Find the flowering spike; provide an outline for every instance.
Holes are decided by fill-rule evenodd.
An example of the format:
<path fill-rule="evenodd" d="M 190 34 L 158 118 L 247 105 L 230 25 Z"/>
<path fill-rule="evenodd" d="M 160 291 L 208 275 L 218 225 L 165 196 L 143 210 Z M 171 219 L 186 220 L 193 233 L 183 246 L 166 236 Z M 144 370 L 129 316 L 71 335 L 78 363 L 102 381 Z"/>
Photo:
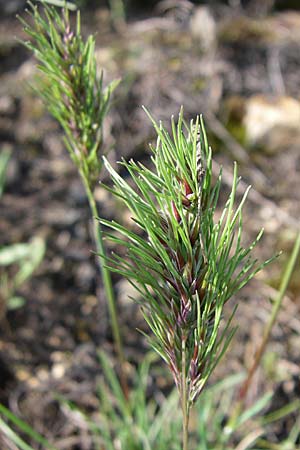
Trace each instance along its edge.
<path fill-rule="evenodd" d="M 111 175 L 114 186 L 113 192 L 125 201 L 143 232 L 145 238 L 115 223 L 103 220 L 102 223 L 122 234 L 129 262 L 116 258 L 110 259 L 111 269 L 125 276 L 138 286 L 145 306 L 143 312 L 154 334 L 149 338 L 153 346 L 163 357 L 169 366 L 180 394 L 184 416 L 199 396 L 217 361 L 224 352 L 232 335 L 228 323 L 225 327 L 226 332 L 219 336 L 219 329 L 224 305 L 263 265 L 257 267 L 251 260 L 251 252 L 257 241 L 246 249 L 241 246 L 242 223 L 239 219 L 245 197 L 234 213 L 234 197 L 238 180 L 235 168 L 232 191 L 220 219 L 215 222 L 214 215 L 221 183 L 221 176 L 217 179 L 215 187 L 211 187 L 212 169 L 211 151 L 208 145 L 202 119 L 197 118 L 190 126 L 186 125 L 181 109 L 177 126 L 173 119 L 171 135 L 148 114 L 158 135 L 156 147 L 152 148 L 154 166 L 151 170 L 132 161 L 123 163 L 136 187 L 136 191 L 121 178 L 105 159 L 105 165 Z M 116 244 L 120 244 L 120 237 L 110 237 Z"/>

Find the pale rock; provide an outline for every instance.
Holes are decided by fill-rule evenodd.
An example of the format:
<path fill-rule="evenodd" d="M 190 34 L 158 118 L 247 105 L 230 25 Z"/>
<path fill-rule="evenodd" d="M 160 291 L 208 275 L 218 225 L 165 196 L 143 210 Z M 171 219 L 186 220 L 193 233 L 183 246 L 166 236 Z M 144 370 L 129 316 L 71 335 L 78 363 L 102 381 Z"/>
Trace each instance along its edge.
<path fill-rule="evenodd" d="M 42 382 L 47 380 L 49 375 L 48 372 L 48 370 L 46 368 L 42 367 L 43 368 L 39 368 L 36 372 L 36 376 L 38 380 L 38 381 Z"/>
<path fill-rule="evenodd" d="M 65 366 L 61 363 L 57 363 L 53 365 L 52 368 L 51 372 L 53 377 L 56 379 L 58 379 L 62 378 L 65 374 Z"/>
<path fill-rule="evenodd" d="M 213 48 L 216 42 L 217 28 L 215 20 L 208 7 L 206 6 L 201 6 L 195 8 L 194 12 L 190 20 L 190 30 L 193 38 L 199 42 L 203 50 L 207 51 Z"/>
<path fill-rule="evenodd" d="M 275 153 L 284 147 L 290 146 L 300 138 L 300 102 L 293 98 L 285 96 L 271 98 L 261 95 L 255 95 L 246 102 L 245 109 L 245 114 L 243 122 L 245 127 L 247 140 L 251 146 L 261 146 L 265 148 L 267 152 Z"/>
<path fill-rule="evenodd" d="M 0 114 L 3 115 L 9 115 L 14 114 L 16 109 L 14 100 L 12 96 L 6 95 L 2 95 L 4 96 L 0 96 Z"/>
<path fill-rule="evenodd" d="M 116 288 L 118 296 L 118 301 L 119 301 L 121 305 L 127 306 L 132 304 L 132 299 L 137 299 L 139 298 L 139 294 L 138 292 L 132 285 L 129 281 L 125 279 L 122 279 L 117 283 Z"/>

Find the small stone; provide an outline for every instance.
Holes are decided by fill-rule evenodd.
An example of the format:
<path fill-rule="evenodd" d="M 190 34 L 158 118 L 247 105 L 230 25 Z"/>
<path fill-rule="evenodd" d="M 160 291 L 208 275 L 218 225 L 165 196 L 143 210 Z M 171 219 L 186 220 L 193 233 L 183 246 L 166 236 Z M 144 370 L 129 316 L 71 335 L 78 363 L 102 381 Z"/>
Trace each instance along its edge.
<path fill-rule="evenodd" d="M 0 97 L 0 114 L 3 115 L 13 115 L 15 112 L 16 106 L 14 100 L 11 96 L 7 95 L 5 95 Z"/>
<path fill-rule="evenodd" d="M 51 371 L 52 374 L 55 379 L 59 379 L 63 377 L 65 374 L 65 366 L 61 363 L 56 363 L 58 364 L 54 364 Z"/>
<path fill-rule="evenodd" d="M 63 352 L 57 351 L 55 351 L 51 353 L 51 360 L 55 363 L 56 363 L 60 362 L 64 360 L 65 354 Z"/>
<path fill-rule="evenodd" d="M 116 288 L 118 297 L 118 301 L 119 301 L 121 305 L 127 306 L 132 304 L 132 298 L 138 298 L 139 294 L 137 290 L 125 279 L 122 279 L 117 283 Z"/>
<path fill-rule="evenodd" d="M 96 296 L 90 295 L 85 297 L 83 305 L 81 306 L 81 310 L 84 315 L 88 315 L 92 313 L 98 302 L 98 300 Z"/>
<path fill-rule="evenodd" d="M 30 377 L 30 373 L 24 369 L 18 369 L 20 370 L 16 370 L 16 378 L 21 381 L 27 381 Z"/>
<path fill-rule="evenodd" d="M 37 370 L 36 375 L 39 381 L 46 381 L 48 378 L 48 374 L 49 376 L 48 370 L 44 368 L 41 368 Z"/>
<path fill-rule="evenodd" d="M 49 209 L 45 209 L 42 214 L 42 220 L 49 224 L 49 225 L 65 227 L 70 226 L 77 222 L 81 218 L 80 212 L 74 209 L 63 207 L 58 205 Z"/>
<path fill-rule="evenodd" d="M 86 291 L 88 291 L 92 286 L 93 282 L 95 278 L 95 271 L 93 265 L 88 262 L 84 261 L 77 265 L 76 272 L 75 276 L 77 285 Z"/>
<path fill-rule="evenodd" d="M 38 379 L 34 377 L 31 378 L 27 380 L 27 385 L 32 388 L 34 388 L 38 387 L 39 383 Z"/>
<path fill-rule="evenodd" d="M 54 336 L 50 336 L 48 341 L 51 346 L 56 347 L 60 346 L 61 344 L 61 340 L 58 336 L 52 335 Z"/>
<path fill-rule="evenodd" d="M 293 98 L 285 96 L 270 98 L 260 95 L 255 95 L 249 99 L 245 106 L 244 124 L 246 131 L 246 137 L 249 143 L 253 146 L 262 146 L 270 149 L 274 152 L 282 150 L 282 145 L 287 146 L 291 140 L 290 135 L 294 141 L 295 134 L 300 135 L 299 129 L 300 119 L 300 102 Z"/>
<path fill-rule="evenodd" d="M 190 28 L 192 36 L 197 40 L 198 40 L 203 50 L 207 51 L 214 47 L 216 42 L 216 37 L 217 29 L 215 20 L 208 7 L 206 6 L 202 6 L 195 8 L 195 11 L 191 18 L 190 23 Z"/>
<path fill-rule="evenodd" d="M 58 247 L 62 250 L 63 250 L 68 247 L 69 243 L 70 243 L 71 235 L 69 231 L 63 230 L 58 235 L 56 243 Z"/>

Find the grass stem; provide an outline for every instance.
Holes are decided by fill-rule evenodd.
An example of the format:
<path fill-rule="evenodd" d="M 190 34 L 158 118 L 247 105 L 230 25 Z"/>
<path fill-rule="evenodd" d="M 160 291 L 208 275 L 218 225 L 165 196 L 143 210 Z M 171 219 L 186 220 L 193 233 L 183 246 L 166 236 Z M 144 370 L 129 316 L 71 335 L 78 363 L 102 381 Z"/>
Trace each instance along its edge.
<path fill-rule="evenodd" d="M 181 396 L 181 401 L 183 420 L 183 450 L 188 450 L 188 435 L 189 415 L 189 407 L 187 391 L 188 387 L 187 385 L 186 372 L 186 339 L 183 335 L 182 342 L 182 365 Z"/>
<path fill-rule="evenodd" d="M 116 301 L 109 269 L 105 265 L 105 250 L 103 242 L 103 236 L 100 223 L 98 219 L 99 215 L 98 210 L 94 196 L 88 181 L 82 174 L 83 180 L 90 208 L 93 218 L 93 230 L 95 243 L 99 259 L 99 264 L 102 276 L 105 293 L 107 300 L 111 324 L 114 342 L 119 364 L 119 372 L 121 385 L 126 399 L 128 399 L 129 391 L 126 374 L 125 373 L 125 359 L 120 331 L 120 326 L 117 318 Z"/>
<path fill-rule="evenodd" d="M 284 297 L 292 275 L 300 249 L 300 233 L 299 231 L 294 245 L 293 250 L 283 275 L 280 286 L 278 294 L 273 305 L 272 312 L 268 323 L 265 328 L 263 338 L 261 343 L 256 353 L 254 361 L 248 372 L 247 377 L 244 382 L 240 390 L 240 400 L 244 401 L 250 385 L 254 374 L 257 369 L 265 350 L 267 344 L 270 337 L 273 326 L 277 318 Z"/>
<path fill-rule="evenodd" d="M 259 365 L 270 337 L 273 326 L 277 318 L 284 297 L 293 273 L 300 250 L 300 231 L 296 238 L 292 252 L 282 277 L 278 294 L 274 302 L 270 318 L 268 323 L 265 328 L 262 341 L 255 355 L 255 358 L 251 366 L 248 371 L 247 376 L 240 389 L 238 401 L 229 420 L 227 427 L 230 432 L 234 430 L 236 422 L 243 408 L 244 403 L 250 386 L 254 375 Z"/>

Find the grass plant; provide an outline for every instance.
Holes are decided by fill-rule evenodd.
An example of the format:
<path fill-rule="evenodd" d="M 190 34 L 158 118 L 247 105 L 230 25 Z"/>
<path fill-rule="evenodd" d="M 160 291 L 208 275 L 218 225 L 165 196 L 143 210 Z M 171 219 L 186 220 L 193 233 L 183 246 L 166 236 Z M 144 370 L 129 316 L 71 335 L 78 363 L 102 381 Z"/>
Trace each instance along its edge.
<path fill-rule="evenodd" d="M 43 14 L 34 3 L 29 2 L 30 23 L 21 18 L 25 31 L 31 40 L 25 42 L 26 47 L 32 51 L 39 62 L 39 75 L 36 80 L 35 91 L 43 100 L 48 110 L 61 126 L 64 132 L 64 142 L 69 153 L 78 170 L 84 186 L 93 219 L 95 244 L 98 252 L 104 287 L 107 300 L 115 345 L 119 361 L 120 374 L 124 390 L 128 391 L 124 367 L 124 354 L 119 324 L 117 317 L 115 296 L 109 271 L 104 264 L 104 256 L 105 252 L 100 223 L 94 219 L 100 215 L 94 194 L 94 189 L 99 178 L 102 167 L 102 161 L 101 157 L 105 151 L 103 140 L 103 124 L 109 108 L 111 95 L 118 84 L 120 80 L 113 80 L 107 87 L 103 87 L 103 73 L 98 74 L 94 52 L 95 48 L 95 39 L 91 34 L 86 41 L 82 38 L 80 12 L 77 13 L 76 29 L 72 30 L 68 8 L 64 8 L 61 13 L 51 6 L 43 2 Z"/>
<path fill-rule="evenodd" d="M 242 243 L 242 211 L 249 189 L 245 193 L 239 203 L 235 206 L 236 189 L 239 181 L 235 163 L 231 192 L 219 219 L 214 219 L 221 187 L 221 172 L 216 182 L 212 184 L 212 152 L 208 144 L 202 118 L 198 117 L 193 121 L 186 123 L 181 109 L 177 123 L 172 118 L 170 135 L 161 123 L 156 123 L 150 116 L 157 134 L 157 144 L 151 147 L 153 169 L 149 169 L 140 163 L 121 161 L 136 189 L 115 171 L 108 161 L 104 160 L 113 182 L 113 188 L 107 188 L 130 209 L 136 227 L 142 232 L 133 231 L 114 221 L 101 220 L 102 224 L 110 228 L 106 235 L 114 244 L 123 246 L 126 250 L 126 257 L 115 254 L 106 259 L 110 269 L 127 278 L 139 292 L 141 309 L 153 335 L 148 337 L 152 346 L 166 362 L 172 374 L 179 393 L 183 419 L 183 450 L 188 450 L 188 432 L 190 409 L 201 393 L 210 375 L 224 353 L 234 333 L 231 324 L 234 308 L 226 320 L 223 311 L 225 304 L 269 261 L 259 264 L 252 256 L 252 252 L 262 235 L 262 230 L 249 246 L 244 247 Z M 222 319 L 225 324 L 221 333 L 220 328 Z"/>

